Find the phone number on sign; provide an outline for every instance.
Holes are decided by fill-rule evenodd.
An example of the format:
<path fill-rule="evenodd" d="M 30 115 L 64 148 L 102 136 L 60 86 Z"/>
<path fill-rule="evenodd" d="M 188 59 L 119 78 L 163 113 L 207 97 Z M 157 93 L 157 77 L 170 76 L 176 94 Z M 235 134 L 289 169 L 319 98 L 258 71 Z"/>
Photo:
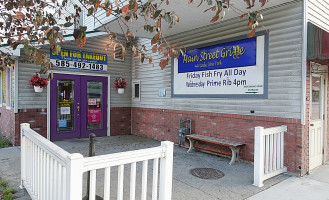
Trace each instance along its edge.
<path fill-rule="evenodd" d="M 77 69 L 94 70 L 105 71 L 107 70 L 107 66 L 102 64 L 91 63 L 77 62 L 73 61 L 57 60 L 51 60 L 51 61 L 56 67 L 69 68 Z"/>

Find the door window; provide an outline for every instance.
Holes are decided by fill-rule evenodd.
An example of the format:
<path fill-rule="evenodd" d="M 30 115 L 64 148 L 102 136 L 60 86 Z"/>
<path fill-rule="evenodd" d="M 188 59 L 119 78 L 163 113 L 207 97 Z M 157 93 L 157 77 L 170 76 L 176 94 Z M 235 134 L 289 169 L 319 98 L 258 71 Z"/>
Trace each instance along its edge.
<path fill-rule="evenodd" d="M 312 120 L 316 120 L 321 119 L 322 112 L 321 111 L 322 102 L 320 101 L 322 97 L 320 96 L 321 90 L 321 76 L 317 75 L 313 74 L 315 75 L 312 75 L 312 109 L 311 118 Z"/>
<path fill-rule="evenodd" d="M 74 81 L 70 80 L 57 80 L 57 90 L 58 88 L 57 95 L 57 131 L 73 131 L 74 129 Z"/>
<path fill-rule="evenodd" d="M 87 115 L 87 129 L 89 130 L 102 128 L 102 101 L 102 82 L 98 81 L 87 81 L 87 103 L 88 101 L 86 117 Z"/>

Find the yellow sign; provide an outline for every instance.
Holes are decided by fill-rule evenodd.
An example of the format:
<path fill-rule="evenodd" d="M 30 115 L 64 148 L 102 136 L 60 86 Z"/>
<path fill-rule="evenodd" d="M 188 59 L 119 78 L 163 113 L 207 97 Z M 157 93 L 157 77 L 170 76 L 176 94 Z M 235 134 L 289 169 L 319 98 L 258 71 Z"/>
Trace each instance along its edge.
<path fill-rule="evenodd" d="M 71 103 L 71 101 L 65 100 L 61 101 L 63 102 L 59 102 L 61 108 L 62 107 L 70 107 Z"/>
<path fill-rule="evenodd" d="M 2 103 L 5 107 L 6 103 L 6 67 L 4 67 L 2 73 Z"/>

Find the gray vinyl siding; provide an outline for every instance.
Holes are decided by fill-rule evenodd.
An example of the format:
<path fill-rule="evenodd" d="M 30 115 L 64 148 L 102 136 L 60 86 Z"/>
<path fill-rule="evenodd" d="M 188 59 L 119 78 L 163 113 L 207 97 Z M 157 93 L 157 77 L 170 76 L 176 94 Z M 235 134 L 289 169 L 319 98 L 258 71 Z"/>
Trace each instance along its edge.
<path fill-rule="evenodd" d="M 329 1 L 327 0 L 308 0 L 307 3 L 307 17 L 308 21 L 322 29 L 328 32 L 329 32 Z"/>
<path fill-rule="evenodd" d="M 82 70 L 64 70 L 66 71 L 71 71 L 73 75 L 77 72 L 81 72 L 88 73 L 92 76 L 92 75 L 102 73 L 108 75 L 109 73 L 111 78 L 110 82 L 112 83 L 116 77 L 125 77 L 129 85 L 126 89 L 125 94 L 119 96 L 114 86 L 111 84 L 110 89 L 111 88 L 109 96 L 110 98 L 110 107 L 130 107 L 131 105 L 131 84 L 131 52 L 127 50 L 127 55 L 124 61 L 113 60 L 113 55 L 111 50 L 108 51 L 104 49 L 108 43 L 107 38 L 108 38 L 107 34 L 102 36 L 87 37 L 86 45 L 82 48 L 77 48 L 77 41 L 68 41 L 63 44 L 61 48 L 72 49 L 77 49 L 85 51 L 108 54 L 108 72 L 91 72 Z M 18 109 L 41 108 L 47 108 L 47 89 L 49 86 L 46 87 L 42 93 L 35 93 L 33 87 L 29 87 L 29 81 L 33 75 L 40 70 L 40 67 L 35 65 L 34 63 L 19 63 L 18 82 L 19 86 L 18 97 Z M 42 47 L 43 52 L 49 54 L 49 44 Z M 65 71 L 62 69 L 54 69 L 54 73 L 56 72 Z M 21 52 L 21 55 L 24 55 L 24 52 Z"/>
<path fill-rule="evenodd" d="M 141 64 L 138 57 L 133 59 L 132 74 L 132 80 L 141 80 L 141 101 L 132 103 L 132 107 L 156 108 L 208 112 L 250 115 L 250 110 L 256 110 L 253 115 L 260 116 L 291 118 L 301 118 L 301 104 L 302 80 L 301 75 L 302 57 L 302 35 L 303 13 L 302 2 L 296 2 L 294 3 L 288 3 L 283 6 L 279 6 L 275 9 L 269 9 L 263 12 L 264 19 L 258 31 L 265 30 L 261 26 L 265 26 L 269 31 L 269 56 L 268 79 L 268 99 L 250 99 L 228 98 L 171 98 L 171 66 L 168 66 L 162 71 L 158 65 L 160 60 L 159 54 L 153 54 L 154 66 L 146 63 Z M 167 38 L 171 44 L 177 43 L 187 47 L 238 36 L 245 35 L 251 30 L 246 25 L 246 20 L 233 19 L 180 34 Z M 150 39 L 138 39 L 142 44 L 146 45 L 150 54 L 151 50 Z M 158 88 L 166 88 L 166 97 L 162 98 L 158 97 Z"/>
<path fill-rule="evenodd" d="M 66 23 L 65 17 L 70 16 L 71 16 L 72 13 L 76 13 L 76 11 L 74 7 L 75 4 L 79 6 L 82 10 L 82 12 L 80 12 L 79 25 L 82 26 L 87 26 L 87 31 L 93 31 L 94 29 L 94 17 L 92 16 L 87 16 L 88 12 L 88 10 L 81 4 L 79 0 L 74 0 L 76 1 L 68 1 L 67 5 L 61 10 L 61 14 L 59 17 L 58 11 L 58 9 L 54 15 L 55 18 L 57 22 L 57 24 L 62 24 Z M 61 27 L 61 31 L 62 29 L 64 35 L 73 34 L 73 29 L 76 28 L 75 25 L 73 25 L 69 27 Z M 71 21 L 73 24 L 73 19 Z"/>

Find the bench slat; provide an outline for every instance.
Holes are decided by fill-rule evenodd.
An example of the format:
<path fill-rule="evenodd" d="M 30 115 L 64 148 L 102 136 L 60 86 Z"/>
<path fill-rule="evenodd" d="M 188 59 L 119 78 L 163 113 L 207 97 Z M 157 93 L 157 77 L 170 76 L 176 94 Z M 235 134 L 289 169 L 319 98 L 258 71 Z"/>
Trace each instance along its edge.
<path fill-rule="evenodd" d="M 201 151 L 205 150 L 206 151 L 210 153 L 211 152 L 213 152 L 213 154 L 215 153 L 224 155 L 229 156 L 233 155 L 232 154 L 230 150 L 228 151 L 223 150 L 213 147 L 203 145 L 195 144 L 194 143 L 194 147 L 200 150 Z"/>
<path fill-rule="evenodd" d="M 234 148 L 245 145 L 244 144 L 239 142 L 231 141 L 223 139 L 216 138 L 202 135 L 195 134 L 191 135 L 186 135 L 186 137 L 192 139 L 207 142 L 211 143 L 216 144 L 222 145 L 230 147 L 236 147 Z"/>

